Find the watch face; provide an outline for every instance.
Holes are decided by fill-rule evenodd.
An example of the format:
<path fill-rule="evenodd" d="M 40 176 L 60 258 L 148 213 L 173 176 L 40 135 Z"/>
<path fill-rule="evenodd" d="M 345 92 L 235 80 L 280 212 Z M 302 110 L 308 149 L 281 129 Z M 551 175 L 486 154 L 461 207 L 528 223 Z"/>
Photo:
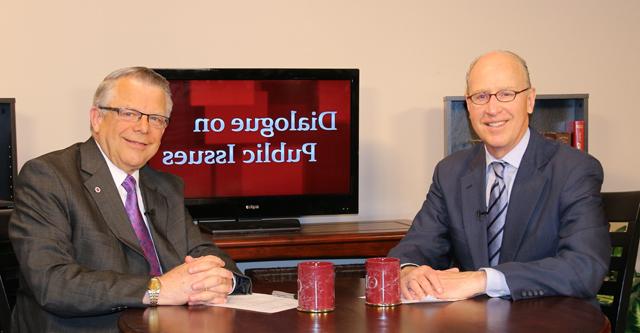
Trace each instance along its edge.
<path fill-rule="evenodd" d="M 154 278 L 151 279 L 148 284 L 148 289 L 154 291 L 159 290 L 161 286 L 160 280 L 159 279 L 154 277 Z"/>

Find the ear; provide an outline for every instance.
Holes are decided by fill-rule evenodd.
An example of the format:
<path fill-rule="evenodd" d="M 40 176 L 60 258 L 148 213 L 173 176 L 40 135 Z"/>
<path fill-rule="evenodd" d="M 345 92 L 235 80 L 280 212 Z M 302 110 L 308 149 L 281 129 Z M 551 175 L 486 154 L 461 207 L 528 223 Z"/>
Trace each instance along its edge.
<path fill-rule="evenodd" d="M 90 119 L 91 129 L 93 133 L 97 133 L 99 130 L 101 124 L 104 119 L 104 115 L 97 107 L 93 106 L 90 110 Z"/>
<path fill-rule="evenodd" d="M 530 88 L 530 91 L 527 98 L 527 112 L 530 114 L 532 114 L 534 110 L 535 101 L 536 97 L 536 92 L 534 87 Z"/>

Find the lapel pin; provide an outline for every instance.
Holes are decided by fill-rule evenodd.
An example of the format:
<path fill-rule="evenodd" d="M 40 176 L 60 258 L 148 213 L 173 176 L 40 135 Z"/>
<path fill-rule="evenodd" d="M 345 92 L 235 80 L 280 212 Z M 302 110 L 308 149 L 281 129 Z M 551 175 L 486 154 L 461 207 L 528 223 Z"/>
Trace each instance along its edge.
<path fill-rule="evenodd" d="M 96 193 L 100 193 L 101 192 L 101 188 L 97 186 L 94 188 L 94 190 Z"/>

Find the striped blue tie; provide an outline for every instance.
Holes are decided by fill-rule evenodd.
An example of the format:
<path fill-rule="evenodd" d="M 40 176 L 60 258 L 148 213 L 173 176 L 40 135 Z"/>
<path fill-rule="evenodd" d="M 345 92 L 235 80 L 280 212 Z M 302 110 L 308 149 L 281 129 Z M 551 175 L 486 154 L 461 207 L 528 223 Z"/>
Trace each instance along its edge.
<path fill-rule="evenodd" d="M 491 188 L 489 200 L 488 213 L 489 222 L 487 231 L 489 262 L 490 266 L 494 266 L 499 263 L 500 253 L 505 222 L 508 204 L 508 197 L 504 178 L 505 162 L 492 162 L 491 166 L 495 176 L 495 180 Z"/>

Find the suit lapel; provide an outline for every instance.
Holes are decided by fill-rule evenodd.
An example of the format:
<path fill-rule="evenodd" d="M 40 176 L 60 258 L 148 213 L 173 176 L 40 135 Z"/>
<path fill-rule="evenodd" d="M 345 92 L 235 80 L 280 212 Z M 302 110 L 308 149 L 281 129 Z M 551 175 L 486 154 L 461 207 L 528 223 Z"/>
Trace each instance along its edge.
<path fill-rule="evenodd" d="M 480 218 L 478 213 L 486 209 L 485 196 L 485 161 L 484 150 L 480 144 L 470 164 L 468 173 L 461 178 L 460 189 L 462 202 L 463 224 L 471 256 L 475 267 L 488 267 L 488 252 L 486 234 L 486 219 Z"/>
<path fill-rule="evenodd" d="M 113 180 L 113 178 L 103 157 L 95 141 L 91 138 L 80 146 L 80 160 L 81 168 L 87 175 L 84 182 L 85 187 L 91 195 L 105 222 L 115 236 L 124 244 L 140 254 L 143 255 L 141 247 L 130 223 L 123 204 Z"/>
<path fill-rule="evenodd" d="M 530 141 L 522 160 L 512 187 L 512 192 L 509 199 L 509 205 L 506 218 L 504 232 L 503 241 L 500 254 L 500 263 L 514 261 L 526 231 L 531 222 L 535 207 L 540 201 L 540 197 L 548 183 L 548 179 L 540 170 L 548 161 L 553 152 L 544 149 L 543 138 L 531 128 L 531 134 Z"/>

